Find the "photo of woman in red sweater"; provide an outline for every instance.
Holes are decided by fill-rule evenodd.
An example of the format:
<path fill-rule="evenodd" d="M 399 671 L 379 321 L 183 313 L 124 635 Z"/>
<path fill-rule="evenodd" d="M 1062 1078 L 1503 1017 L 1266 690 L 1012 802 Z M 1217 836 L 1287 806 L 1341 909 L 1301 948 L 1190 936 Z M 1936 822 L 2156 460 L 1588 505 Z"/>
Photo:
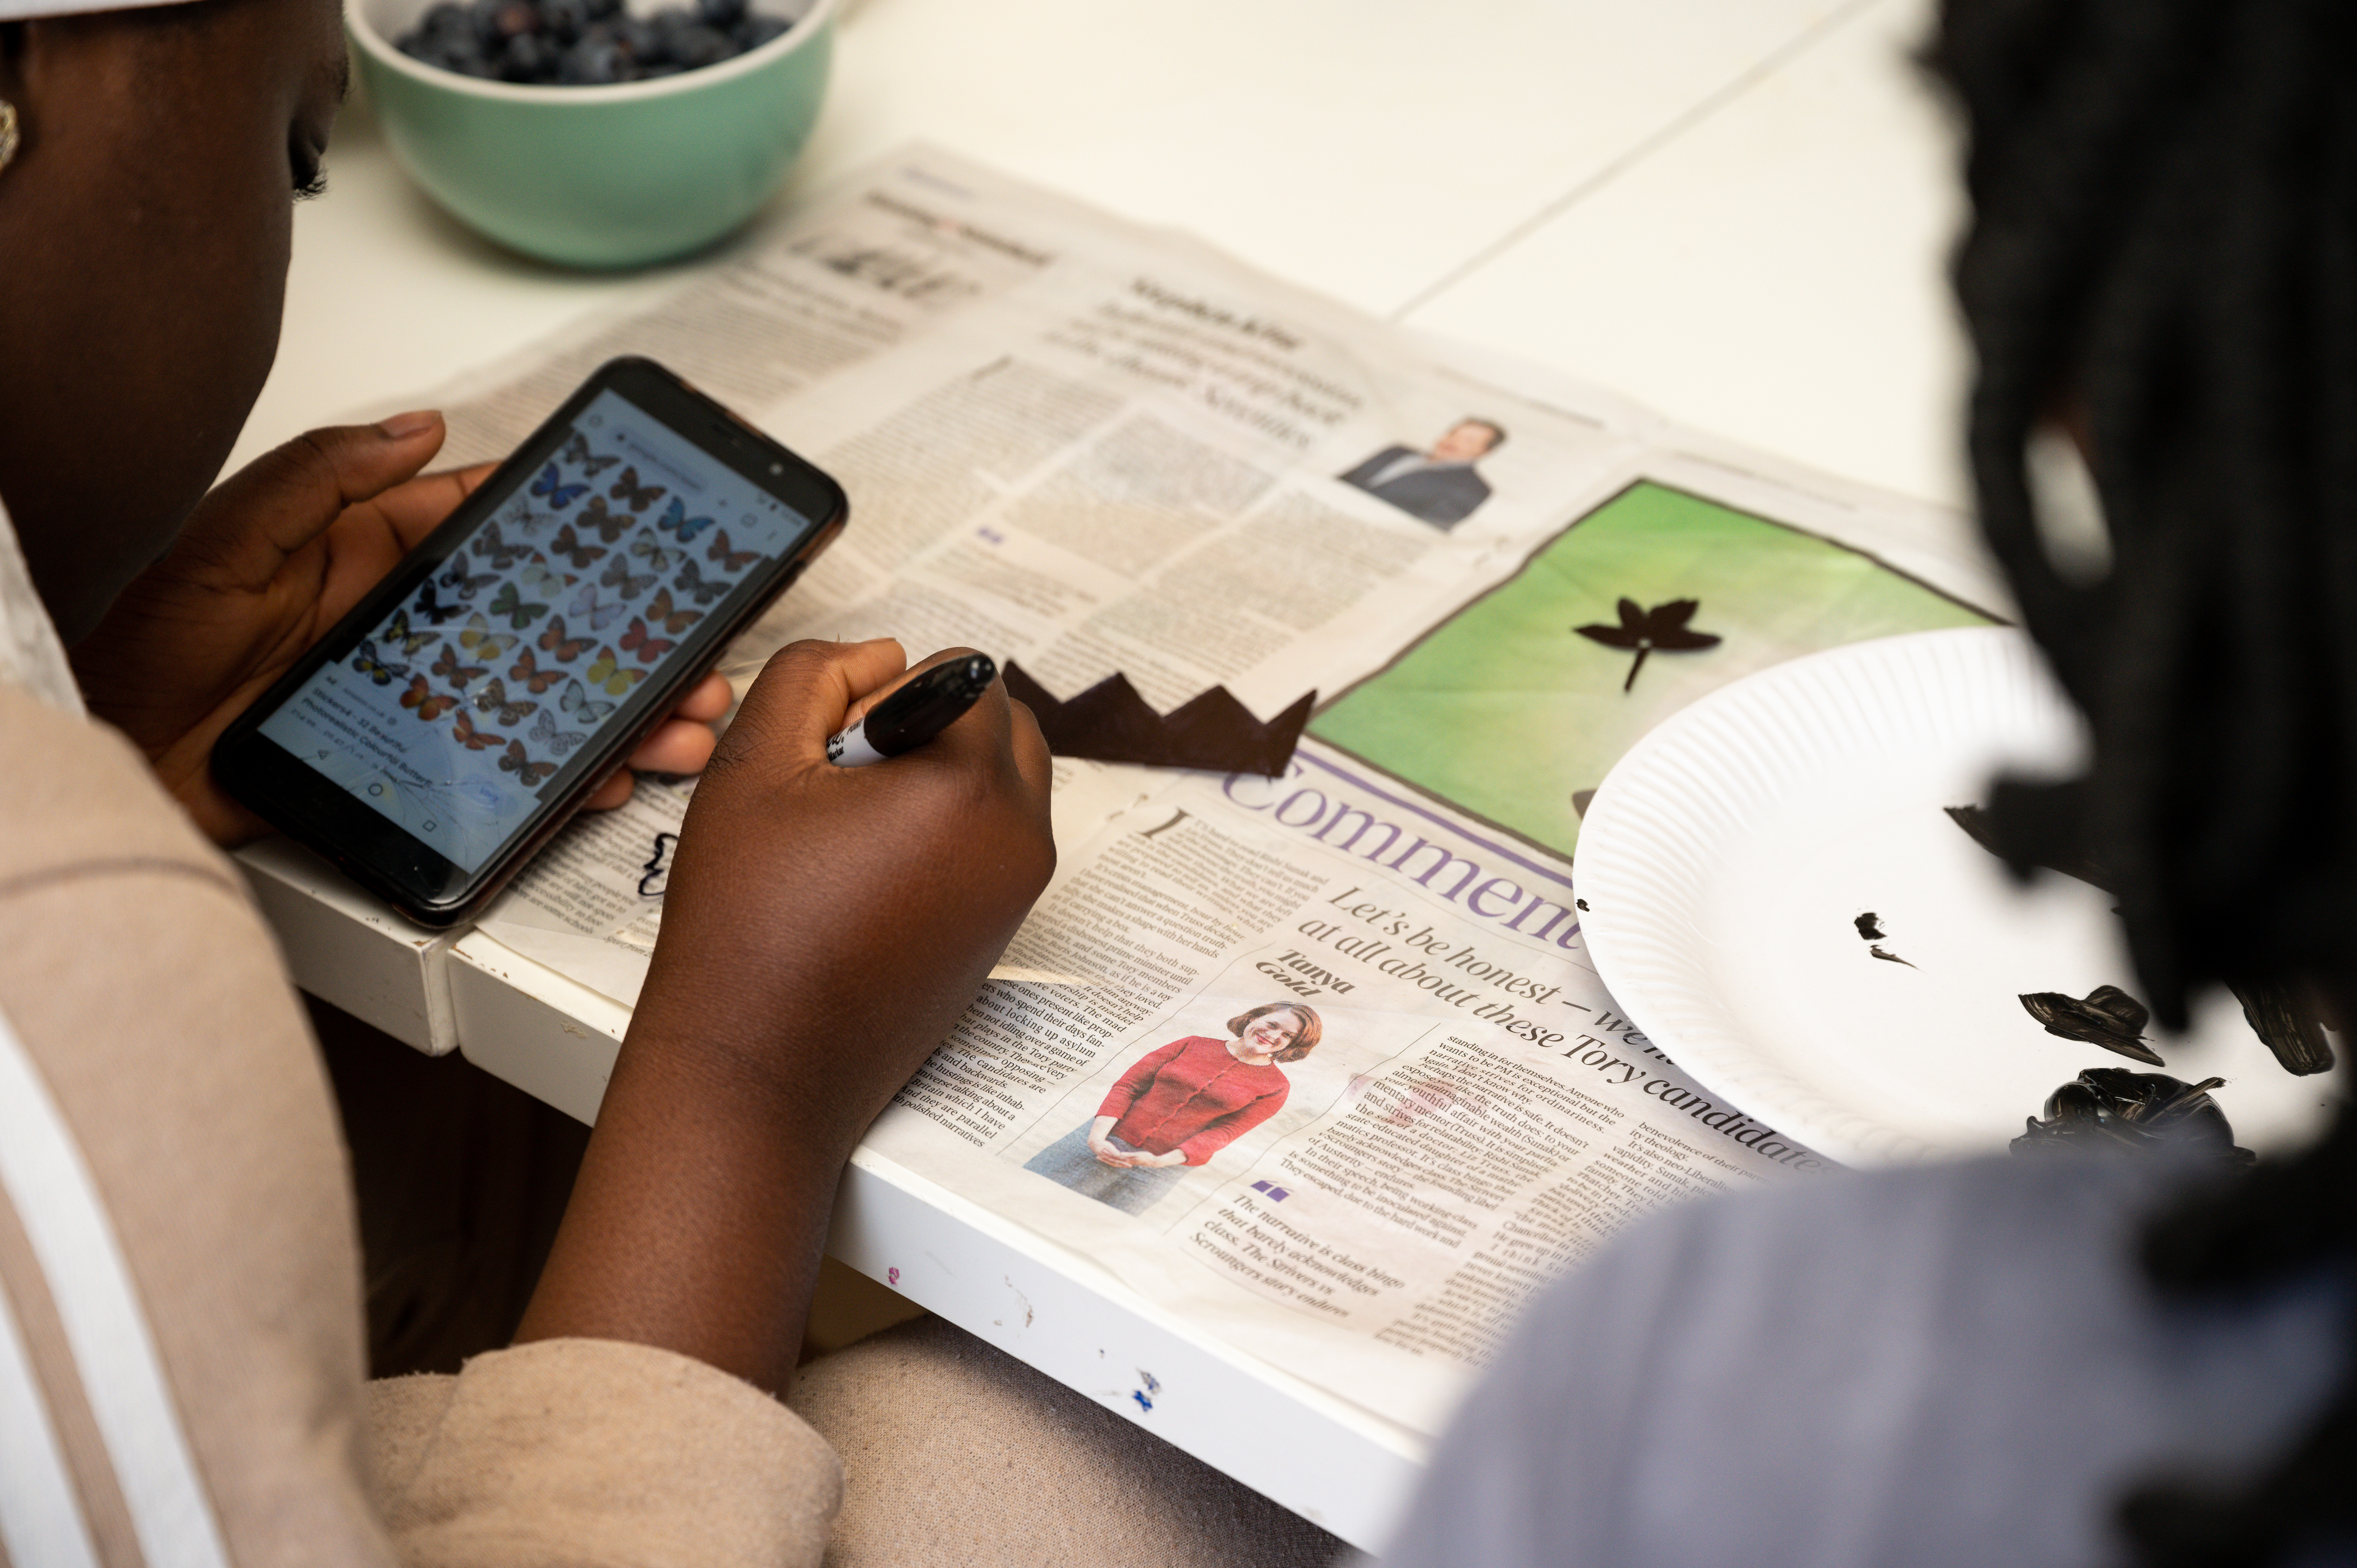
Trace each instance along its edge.
<path fill-rule="evenodd" d="M 1160 1047 L 1136 1060 L 1112 1088 L 1094 1118 L 1036 1154 L 1024 1167 L 1128 1214 L 1140 1214 L 1166 1196 L 1190 1167 L 1202 1165 L 1228 1144 L 1274 1115 L 1285 1103 L 1291 1085 L 1279 1066 L 1307 1058 L 1319 1042 L 1322 1026 L 1315 1010 L 1298 1004 L 1280 1003 L 1256 1006 L 1228 1021 L 1229 1039 L 1190 1035 Z"/>

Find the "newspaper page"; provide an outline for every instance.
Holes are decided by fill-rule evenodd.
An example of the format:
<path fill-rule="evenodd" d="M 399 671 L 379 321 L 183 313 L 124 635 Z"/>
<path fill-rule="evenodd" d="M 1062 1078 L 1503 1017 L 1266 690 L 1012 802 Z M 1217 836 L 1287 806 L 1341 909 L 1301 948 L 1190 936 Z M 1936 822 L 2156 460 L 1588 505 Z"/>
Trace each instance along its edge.
<path fill-rule="evenodd" d="M 1575 891 L 1563 866 L 1310 743 L 1284 779 L 1178 774 L 1079 846 L 1007 955 L 1015 963 L 1087 975 L 1089 985 L 992 983 L 868 1137 L 869 1146 L 1073 1246 L 1222 1337 L 1390 1419 L 1431 1433 L 1534 1290 L 1655 1206 L 1822 1168 L 1818 1157 L 1700 1091 L 1617 1012 L 1584 957 Z M 1255 1025 L 1275 1026 L 1285 1049 L 1254 1053 Z M 1100 1156 L 1157 1156 L 1127 1167 Z"/>
<path fill-rule="evenodd" d="M 1619 1014 L 1586 960 L 1570 865 L 1587 799 L 1627 746 L 1674 711 L 1740 675 L 1820 648 L 1890 633 L 1987 622 L 1995 598 L 1953 518 L 1678 430 L 1608 393 L 1400 331 L 1252 271 L 1184 236 L 1144 231 L 920 147 L 845 183 L 763 247 L 638 314 L 603 321 L 480 385 L 450 411 L 465 451 L 500 450 L 604 356 L 640 351 L 670 360 L 845 482 L 854 520 L 841 541 L 725 660 L 740 682 L 791 639 L 898 636 L 914 655 L 963 644 L 1017 661 L 1062 698 L 1119 671 L 1162 711 L 1220 683 L 1262 715 L 1318 692 L 1308 736 L 1284 779 L 1056 762 L 1057 876 L 958 1029 L 873 1130 L 870 1146 L 1094 1259 L 1211 1331 L 1385 1417 L 1430 1432 L 1532 1292 L 1650 1208 L 1820 1169 L 1818 1156 L 1700 1090 Z M 645 780 L 624 810 L 576 822 L 485 917 L 487 934 L 626 1004 L 637 999 L 691 783 Z"/>

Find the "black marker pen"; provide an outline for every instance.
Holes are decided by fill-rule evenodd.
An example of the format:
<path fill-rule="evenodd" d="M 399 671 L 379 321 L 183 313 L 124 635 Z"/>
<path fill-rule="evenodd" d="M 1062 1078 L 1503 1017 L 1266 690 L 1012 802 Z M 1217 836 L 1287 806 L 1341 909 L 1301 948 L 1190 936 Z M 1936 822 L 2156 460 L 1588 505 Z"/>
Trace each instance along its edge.
<path fill-rule="evenodd" d="M 826 746 L 829 760 L 842 767 L 863 767 L 901 754 L 927 743 L 963 714 L 997 678 L 996 665 L 989 657 L 978 654 L 936 666 L 892 692 L 855 724 L 829 739 Z"/>

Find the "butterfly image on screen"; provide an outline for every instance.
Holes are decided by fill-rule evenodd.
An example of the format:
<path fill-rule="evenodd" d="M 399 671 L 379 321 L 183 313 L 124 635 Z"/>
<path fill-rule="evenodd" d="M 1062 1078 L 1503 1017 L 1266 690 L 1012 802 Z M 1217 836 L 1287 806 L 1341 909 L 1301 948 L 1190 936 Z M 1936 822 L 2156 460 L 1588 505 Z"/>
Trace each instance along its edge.
<path fill-rule="evenodd" d="M 513 725 L 540 708 L 539 703 L 523 699 L 509 700 L 503 681 L 495 678 L 472 698 L 473 706 L 489 719 L 496 714 L 496 722 L 505 725 Z"/>
<path fill-rule="evenodd" d="M 507 671 L 507 678 L 519 683 L 535 695 L 543 694 L 558 680 L 565 678 L 565 671 L 558 669 L 539 670 L 534 653 L 527 650 L 519 654 L 517 660 Z"/>
<path fill-rule="evenodd" d="M 496 572 L 473 573 L 468 553 L 461 551 L 454 553 L 448 566 L 435 579 L 441 587 L 451 590 L 462 600 L 472 600 L 479 590 L 500 580 L 500 574 Z"/>
<path fill-rule="evenodd" d="M 630 573 L 625 561 L 618 557 L 608 568 L 599 580 L 599 585 L 616 590 L 623 600 L 638 598 L 655 584 L 658 575 L 651 572 L 635 575 Z"/>
<path fill-rule="evenodd" d="M 479 751 L 500 745 L 508 738 L 500 733 L 477 730 L 469 714 L 462 708 L 456 714 L 453 731 L 454 739 L 468 749 Z"/>
<path fill-rule="evenodd" d="M 634 560 L 642 561 L 656 574 L 667 573 L 675 563 L 684 558 L 682 551 L 663 548 L 655 533 L 641 532 L 630 544 L 628 553 Z"/>
<path fill-rule="evenodd" d="M 584 570 L 610 553 L 605 546 L 584 544 L 577 536 L 574 524 L 568 522 L 557 534 L 548 547 L 552 554 L 565 560 L 576 570 Z"/>
<path fill-rule="evenodd" d="M 687 517 L 683 499 L 675 496 L 656 525 L 660 531 L 674 532 L 682 544 L 688 543 L 703 530 L 712 526 L 716 519 L 710 516 Z"/>
<path fill-rule="evenodd" d="M 560 708 L 570 723 L 594 725 L 614 712 L 618 704 L 610 702 L 598 702 L 591 699 L 580 679 L 570 680 L 560 698 Z"/>
<path fill-rule="evenodd" d="M 437 627 L 465 612 L 467 607 L 462 602 L 443 603 L 438 599 L 436 585 L 429 579 L 422 586 L 419 596 L 409 607 L 411 612 L 421 616 Z"/>
<path fill-rule="evenodd" d="M 395 680 L 410 675 L 410 666 L 404 663 L 395 663 L 381 658 L 376 645 L 372 639 L 363 638 L 359 642 L 351 662 L 352 670 L 368 676 L 376 685 L 388 686 Z"/>
<path fill-rule="evenodd" d="M 641 512 L 667 493 L 668 487 L 663 485 L 640 485 L 635 466 L 626 467 L 606 494 L 629 506 L 633 512 Z"/>
<path fill-rule="evenodd" d="M 495 660 L 518 640 L 514 635 L 493 633 L 482 613 L 479 612 L 470 617 L 468 626 L 456 634 L 457 645 L 468 657 Z"/>
<path fill-rule="evenodd" d="M 512 629 L 521 631 L 551 608 L 548 603 L 524 600 L 514 582 L 504 583 L 490 607 L 491 616 L 506 616 Z"/>
<path fill-rule="evenodd" d="M 728 593 L 735 585 L 726 580 L 716 579 L 708 581 L 704 578 L 696 563 L 690 561 L 683 565 L 678 576 L 673 579 L 673 587 L 683 595 L 694 597 L 699 605 L 707 605 Z"/>
<path fill-rule="evenodd" d="M 609 695 L 620 696 L 646 677 L 647 671 L 625 667 L 619 653 L 610 645 L 600 649 L 599 655 L 587 669 L 583 677 L 591 687 L 602 687 Z"/>
<path fill-rule="evenodd" d="M 619 455 L 593 456 L 585 436 L 576 429 L 569 437 L 561 453 L 562 461 L 579 467 L 585 474 L 592 478 L 621 461 Z"/>
<path fill-rule="evenodd" d="M 595 635 L 586 635 L 576 638 L 568 637 L 565 618 L 560 616 L 552 618 L 538 639 L 537 646 L 561 663 L 569 664 L 576 660 L 596 642 Z"/>
<path fill-rule="evenodd" d="M 592 488 L 588 482 L 565 483 L 562 481 L 558 465 L 553 462 L 546 464 L 541 475 L 532 482 L 529 492 L 532 498 L 544 500 L 554 509 L 561 510 L 570 507 Z"/>
<path fill-rule="evenodd" d="M 617 514 L 608 511 L 604 496 L 592 497 L 577 521 L 585 532 L 595 531 L 604 544 L 610 546 L 638 524 L 638 519 L 626 513 Z"/>
<path fill-rule="evenodd" d="M 412 677 L 409 688 L 399 699 L 401 707 L 414 710 L 421 720 L 432 722 L 457 705 L 462 699 L 457 695 L 434 693 L 425 676 Z"/>
<path fill-rule="evenodd" d="M 655 595 L 643 609 L 649 628 L 659 627 L 674 637 L 705 617 L 703 610 L 675 609 L 669 587 Z"/>
<path fill-rule="evenodd" d="M 398 644 L 398 652 L 404 657 L 414 657 L 442 635 L 437 631 L 430 628 L 422 632 L 413 631 L 406 608 L 396 612 L 388 628 L 379 634 L 389 652 Z"/>
<path fill-rule="evenodd" d="M 538 785 L 557 770 L 558 765 L 555 761 L 531 761 L 522 741 L 510 740 L 505 754 L 500 757 L 498 765 L 501 770 L 517 774 L 525 785 Z"/>
<path fill-rule="evenodd" d="M 497 518 L 503 526 L 523 535 L 531 535 L 545 528 L 556 521 L 555 513 L 537 510 L 525 495 L 520 492 L 512 496 Z"/>
<path fill-rule="evenodd" d="M 602 630 L 623 613 L 627 607 L 620 599 L 600 599 L 597 585 L 582 587 L 580 592 L 566 607 L 566 615 L 586 620 L 593 632 Z"/>
<path fill-rule="evenodd" d="M 619 647 L 625 653 L 634 653 L 640 661 L 651 665 L 677 645 L 675 640 L 656 639 L 649 634 L 645 622 L 634 617 L 619 640 Z"/>
<path fill-rule="evenodd" d="M 639 883 L 639 894 L 643 898 L 660 898 L 665 894 L 674 850 L 679 841 L 679 834 L 662 831 L 655 835 L 652 854 L 641 866 L 642 874 Z"/>
<path fill-rule="evenodd" d="M 490 672 L 487 666 L 466 665 L 460 662 L 457 647 L 447 643 L 432 667 L 432 673 L 445 681 L 455 689 L 461 691 Z"/>
<path fill-rule="evenodd" d="M 763 555 L 759 550 L 734 550 L 728 532 L 720 530 L 705 553 L 707 559 L 718 563 L 722 570 L 733 574 L 740 573 Z"/>
<path fill-rule="evenodd" d="M 545 595 L 552 600 L 579 580 L 576 575 L 558 571 L 544 563 L 534 563 L 524 567 L 517 575 L 516 582 L 526 596 Z"/>
<path fill-rule="evenodd" d="M 478 553 L 494 568 L 503 572 L 512 569 L 518 563 L 534 558 L 535 553 L 530 543 L 510 542 L 503 538 L 498 521 L 492 521 L 485 525 L 476 537 L 474 547 Z"/>
<path fill-rule="evenodd" d="M 554 711 L 544 709 L 529 729 L 529 737 L 544 750 L 560 758 L 568 755 L 571 750 L 591 739 L 587 734 L 558 729 Z"/>

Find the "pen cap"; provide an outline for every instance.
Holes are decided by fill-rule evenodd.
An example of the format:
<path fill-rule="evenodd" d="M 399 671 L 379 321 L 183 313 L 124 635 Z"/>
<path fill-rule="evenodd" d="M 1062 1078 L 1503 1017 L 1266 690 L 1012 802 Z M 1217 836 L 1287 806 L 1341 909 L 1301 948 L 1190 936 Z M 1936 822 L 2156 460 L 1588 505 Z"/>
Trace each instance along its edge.
<path fill-rule="evenodd" d="M 888 757 L 929 740 L 961 716 L 997 677 L 996 665 L 988 656 L 978 654 L 930 670 L 888 696 L 866 715 L 862 727 L 868 745 Z"/>

